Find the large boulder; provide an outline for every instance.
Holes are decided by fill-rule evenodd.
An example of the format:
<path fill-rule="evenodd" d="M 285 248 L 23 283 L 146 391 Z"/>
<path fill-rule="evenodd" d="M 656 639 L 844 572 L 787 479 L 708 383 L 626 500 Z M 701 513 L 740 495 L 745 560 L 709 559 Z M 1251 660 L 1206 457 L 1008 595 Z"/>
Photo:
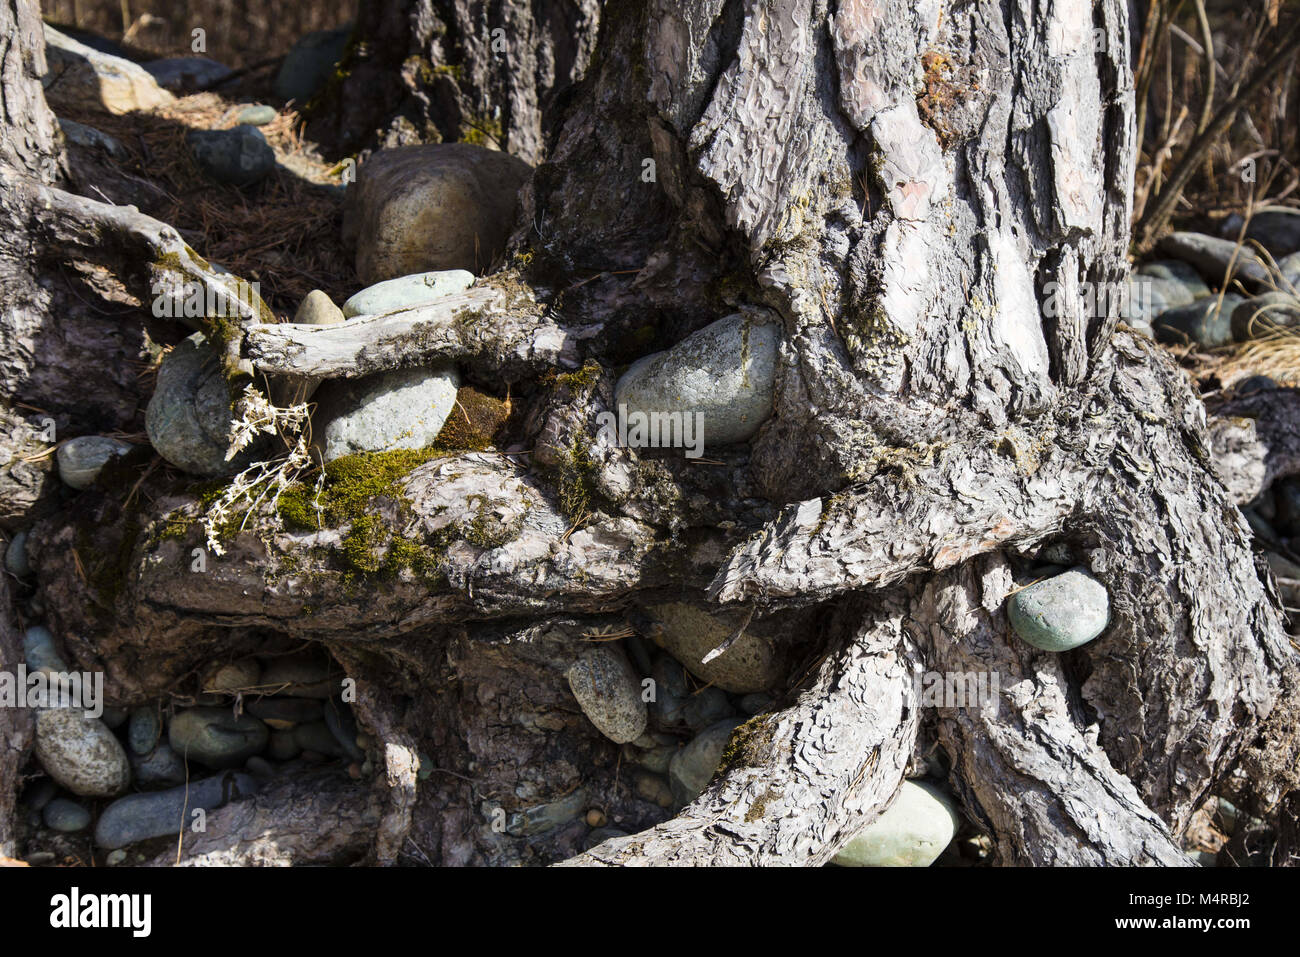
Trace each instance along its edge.
<path fill-rule="evenodd" d="M 138 64 L 94 49 L 67 36 L 45 23 L 46 59 L 49 69 L 43 81 L 47 98 L 55 108 L 103 109 L 114 114 L 124 114 L 139 110 L 147 110 L 173 102 L 175 97 L 160 87 L 153 76 Z"/>
<path fill-rule="evenodd" d="M 421 272 L 462 269 L 482 274 L 504 250 L 515 215 L 518 191 L 532 173 L 530 165 L 508 154 L 465 144 L 436 144 L 380 150 L 359 166 L 357 182 L 348 189 L 343 220 L 343 241 L 356 251 L 356 269 L 361 282 L 368 284 Z"/>

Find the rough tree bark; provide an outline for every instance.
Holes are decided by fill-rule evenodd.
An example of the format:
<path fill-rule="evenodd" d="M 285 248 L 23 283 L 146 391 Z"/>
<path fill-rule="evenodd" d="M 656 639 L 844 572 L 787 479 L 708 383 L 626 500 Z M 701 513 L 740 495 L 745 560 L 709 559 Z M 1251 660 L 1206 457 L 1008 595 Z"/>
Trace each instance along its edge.
<path fill-rule="evenodd" d="M 361 4 L 348 51 L 340 65 L 340 76 L 312 108 L 313 132 L 342 151 L 430 142 L 475 142 L 505 150 L 533 164 L 543 157 L 556 103 L 582 74 L 590 58 L 599 26 L 600 0 L 544 0 L 530 4 L 498 0 L 478 4 L 462 0 L 419 0 L 415 2 Z"/>
<path fill-rule="evenodd" d="M 411 542 L 433 563 L 361 580 L 344 559 L 350 522 L 291 532 L 264 508 L 203 576 L 189 573 L 197 493 L 161 470 L 142 477 L 137 496 L 99 487 L 81 495 L 78 512 L 43 519 L 31 539 L 42 600 L 72 659 L 107 672 L 110 695 L 123 705 L 163 696 L 207 659 L 308 639 L 322 642 L 357 681 L 383 808 L 344 798 L 345 813 L 372 829 L 374 862 L 647 864 L 820 864 L 890 803 L 918 750 L 941 747 L 964 814 L 991 837 L 1000 863 L 1177 864 L 1190 815 L 1246 759 L 1259 803 L 1275 807 L 1294 781 L 1259 754 L 1295 753 L 1296 660 L 1236 505 L 1267 470 L 1291 469 L 1262 426 L 1254 437 L 1207 430 L 1204 407 L 1163 353 L 1087 303 L 1088 290 L 1124 281 L 1135 148 L 1127 7 L 1121 0 L 980 0 L 955 6 L 887 0 L 612 0 L 585 78 L 556 112 L 554 144 L 524 194 L 511 269 L 454 302 L 331 330 L 267 326 L 250 317 L 231 346 L 263 373 L 347 376 L 452 357 L 477 381 L 506 380 L 527 410 L 527 455 L 472 453 L 429 460 L 375 499 L 377 563 Z M 789 672 L 773 709 L 740 727 L 711 786 L 674 818 L 630 792 L 615 748 L 580 713 L 562 675 L 598 628 L 622 628 L 637 606 L 670 596 L 717 608 L 732 603 L 787 623 Z M 738 308 L 771 310 L 784 326 L 773 416 L 748 448 L 710 449 L 711 467 L 610 446 L 594 418 L 610 406 L 616 367 Z M 157 250 L 172 242 L 165 226 L 43 186 L 30 167 L 8 162 L 7 222 L 46 259 L 91 254 L 142 301 Z M 1101 639 L 1060 657 L 1034 651 L 1012 636 L 1002 608 L 1018 577 L 1044 556 L 1088 565 L 1111 594 L 1112 624 Z M 978 710 L 922 710 L 910 682 L 916 669 L 1000 674 L 999 696 Z M 378 3 L 362 32 L 388 24 L 422 49 L 437 38 L 424 4 Z M 585 828 L 572 812 L 596 803 L 632 833 L 581 853 Z M 276 827 L 273 800 L 227 812 L 231 845 L 248 825 Z M 529 156 L 545 127 L 520 113 L 505 146 Z M 474 85 L 455 87 L 478 111 L 506 101 L 472 70 Z M 301 816 L 288 815 L 286 846 L 315 861 Z M 48 303 L 32 299 L 33 321 L 6 311 L 5 326 L 54 322 Z M 181 249 L 171 267 L 203 279 L 207 267 Z M 1210 458 L 1222 446 L 1238 454 L 1220 479 Z M 569 808 L 569 824 L 538 830 L 554 807 Z M 368 116 L 387 116 L 400 96 L 397 83 Z M 587 505 L 575 514 L 566 488 L 580 479 Z"/>

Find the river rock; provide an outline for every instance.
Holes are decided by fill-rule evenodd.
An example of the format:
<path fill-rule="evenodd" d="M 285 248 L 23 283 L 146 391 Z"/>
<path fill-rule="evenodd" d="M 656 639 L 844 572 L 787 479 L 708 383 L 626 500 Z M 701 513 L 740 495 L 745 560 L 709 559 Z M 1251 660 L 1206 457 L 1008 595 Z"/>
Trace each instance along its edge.
<path fill-rule="evenodd" d="M 6 547 L 4 558 L 4 567 L 11 574 L 18 578 L 27 578 L 31 573 L 31 568 L 28 561 L 26 547 L 28 539 L 28 532 L 20 531 L 11 539 Z"/>
<path fill-rule="evenodd" d="M 533 806 L 511 814 L 507 821 L 507 832 L 513 836 L 530 836 L 542 833 L 569 822 L 584 812 L 587 802 L 587 793 L 585 789 L 579 788 L 569 795 L 550 803 Z"/>
<path fill-rule="evenodd" d="M 276 161 L 274 152 L 261 132 L 254 126 L 242 124 L 228 130 L 193 130 L 187 134 L 186 139 L 198 166 L 207 176 L 218 182 L 236 186 L 249 186 L 263 179 L 274 170 Z"/>
<path fill-rule="evenodd" d="M 1175 232 L 1161 239 L 1159 246 L 1163 254 L 1186 261 L 1195 267 L 1211 286 L 1218 288 L 1235 278 L 1257 283 L 1267 283 L 1269 275 L 1267 266 L 1248 245 L 1243 245 L 1238 251 L 1235 241 L 1193 232 Z M 1232 274 L 1227 273 L 1229 262 L 1233 263 Z"/>
<path fill-rule="evenodd" d="M 190 826 L 194 809 L 213 810 L 232 800 L 252 795 L 259 789 L 256 779 L 246 773 L 228 772 L 163 791 L 130 795 L 113 802 L 101 813 L 95 829 L 95 843 L 101 848 L 114 849 L 151 838 L 177 835 L 183 826 Z"/>
<path fill-rule="evenodd" d="M 23 646 L 25 662 L 29 672 L 41 671 L 49 674 L 70 672 L 68 666 L 57 650 L 53 634 L 45 626 L 33 625 L 24 631 Z"/>
<path fill-rule="evenodd" d="M 777 350 L 781 332 L 776 322 L 758 322 L 755 313 L 735 313 L 700 329 L 666 351 L 645 356 L 633 363 L 618 381 L 615 388 L 615 408 L 625 406 L 629 430 L 634 426 L 633 413 L 701 413 L 702 419 L 697 440 L 702 438 L 704 448 L 746 441 L 753 437 L 772 411 Z"/>
<path fill-rule="evenodd" d="M 667 655 L 658 655 L 655 660 L 651 674 L 654 684 L 654 698 L 649 704 L 658 725 L 665 728 L 671 728 L 684 722 L 684 710 L 689 692 L 684 670 L 679 662 Z"/>
<path fill-rule="evenodd" d="M 56 708 L 39 711 L 36 716 L 35 755 L 49 776 L 70 792 L 85 797 L 112 797 L 126 790 L 130 782 L 130 766 L 126 751 L 110 730 L 99 719 L 86 717 L 82 709 Z"/>
<path fill-rule="evenodd" d="M 140 64 L 162 88 L 178 93 L 188 93 L 220 83 L 233 73 L 231 68 L 207 56 L 193 56 L 162 58 Z"/>
<path fill-rule="evenodd" d="M 702 793 L 717 770 L 732 733 L 742 722 L 735 719 L 726 719 L 704 730 L 673 756 L 669 766 L 669 780 L 673 795 L 679 806 L 687 805 Z"/>
<path fill-rule="evenodd" d="M 1273 291 L 1243 301 L 1234 308 L 1231 314 L 1231 326 L 1234 339 L 1239 342 L 1268 337 L 1282 331 L 1293 329 L 1300 325 L 1300 300 L 1287 292 Z"/>
<path fill-rule="evenodd" d="M 135 447 L 128 443 L 104 436 L 79 436 L 60 444 L 56 454 L 60 477 L 65 484 L 77 490 L 83 490 L 91 486 L 98 477 L 104 466 L 110 459 L 129 453 Z"/>
<path fill-rule="evenodd" d="M 1276 258 L 1300 251 L 1300 211 L 1288 209 L 1273 209 L 1257 212 L 1253 215 L 1246 231 L 1246 238 L 1261 243 Z"/>
<path fill-rule="evenodd" d="M 344 303 L 342 313 L 345 318 L 361 315 L 379 315 L 430 302 L 468 289 L 476 279 L 473 273 L 460 269 L 419 273 L 387 280 L 372 285 L 356 293 Z"/>
<path fill-rule="evenodd" d="M 319 720 L 295 726 L 293 732 L 296 743 L 304 752 L 311 751 L 329 757 L 342 757 L 344 752 L 325 722 Z"/>
<path fill-rule="evenodd" d="M 358 278 L 366 284 L 422 272 L 461 269 L 483 274 L 503 252 L 513 223 L 519 189 L 531 174 L 531 166 L 512 155 L 465 144 L 431 144 L 380 150 L 359 166 L 356 182 L 348 190 L 344 207 L 343 241 L 355 250 Z"/>
<path fill-rule="evenodd" d="M 718 611 L 715 615 L 689 602 L 668 602 L 644 607 L 648 635 L 700 679 L 726 691 L 743 694 L 769 689 L 782 675 L 782 661 L 764 623 L 751 620 L 740 637 L 723 653 L 706 664 L 701 659 L 737 632 L 744 620 L 744 613 Z"/>
<path fill-rule="evenodd" d="M 342 672 L 331 665 L 329 660 L 318 653 L 306 651 L 289 655 L 269 657 L 264 662 L 260 687 L 268 693 L 304 698 L 327 699 L 339 691 Z"/>
<path fill-rule="evenodd" d="M 76 833 L 89 827 L 92 819 L 89 811 L 82 804 L 63 798 L 55 798 L 44 807 L 42 817 L 46 827 L 65 833 Z"/>
<path fill-rule="evenodd" d="M 302 748 L 297 742 L 296 737 L 291 729 L 283 729 L 279 730 L 272 730 L 267 753 L 274 761 L 286 761 L 291 760 L 301 754 Z"/>
<path fill-rule="evenodd" d="M 645 731 L 647 722 L 646 706 L 641 697 L 640 679 L 621 650 L 602 642 L 586 649 L 567 672 L 569 685 L 583 712 L 603 735 L 618 744 L 632 742 Z"/>
<path fill-rule="evenodd" d="M 589 833 L 584 840 L 583 845 L 584 850 L 588 850 L 606 841 L 614 838 L 627 836 L 627 832 L 618 828 L 606 826 L 593 829 Z"/>
<path fill-rule="evenodd" d="M 324 711 L 324 722 L 347 758 L 357 762 L 365 760 L 365 753 L 358 744 L 358 728 L 351 707 L 336 696 L 325 704 Z"/>
<path fill-rule="evenodd" d="M 454 365 L 445 364 L 426 368 L 405 369 L 379 373 L 354 380 L 332 380 L 318 392 L 319 405 L 315 417 L 317 441 L 326 462 L 355 453 L 425 448 L 433 444 L 454 405 L 461 378 Z"/>
<path fill-rule="evenodd" d="M 1130 279 L 1130 296 L 1129 309 L 1125 317 L 1132 324 L 1136 322 L 1151 325 L 1156 317 L 1172 308 L 1189 305 L 1198 299 L 1210 294 L 1210 290 L 1193 267 L 1179 260 L 1159 260 L 1144 264 L 1135 270 Z"/>
<path fill-rule="evenodd" d="M 293 322 L 297 324 L 324 326 L 339 324 L 345 320 L 345 314 L 333 301 L 328 294 L 321 290 L 315 288 L 303 299 L 295 313 Z"/>
<path fill-rule="evenodd" d="M 672 806 L 674 800 L 673 793 L 668 781 L 661 775 L 644 771 L 638 771 L 634 776 L 634 793 L 642 799 L 666 808 Z"/>
<path fill-rule="evenodd" d="M 202 691 L 206 693 L 223 692 L 235 692 L 259 687 L 262 669 L 256 659 L 249 657 L 230 662 L 213 662 L 205 671 L 201 686 Z"/>
<path fill-rule="evenodd" d="M 115 160 L 122 162 L 129 160 L 129 154 L 125 147 L 115 138 L 93 127 L 62 118 L 58 119 L 61 131 L 69 142 L 84 148 L 102 151 Z"/>
<path fill-rule="evenodd" d="M 1109 599 L 1105 586 L 1080 565 L 1065 572 L 1035 583 L 1015 593 L 1008 602 L 1008 618 L 1016 633 L 1029 644 L 1046 651 L 1059 652 L 1078 647 L 1098 637 L 1109 623 Z"/>
<path fill-rule="evenodd" d="M 658 744 L 653 747 L 637 752 L 635 759 L 637 764 L 643 768 L 655 774 L 666 775 L 672 759 L 680 749 L 677 744 Z"/>
<path fill-rule="evenodd" d="M 928 782 L 904 780 L 893 804 L 874 821 L 856 834 L 832 860 L 835 865 L 857 867 L 881 866 L 890 867 L 927 867 L 937 859 L 952 840 L 960 826 L 961 820 L 951 800 L 938 788 Z"/>
<path fill-rule="evenodd" d="M 321 720 L 323 712 L 321 702 L 317 699 L 277 696 L 260 698 L 247 702 L 245 706 L 248 713 L 263 721 L 272 729 L 281 730 L 289 729 L 298 724 Z"/>
<path fill-rule="evenodd" d="M 686 723 L 692 730 L 699 731 L 712 724 L 736 714 L 736 710 L 732 705 L 725 692 L 720 687 L 710 686 L 696 692 L 689 697 L 683 710 L 683 716 Z"/>
<path fill-rule="evenodd" d="M 1300 479 L 1289 477 L 1278 481 L 1272 486 L 1275 514 L 1272 520 L 1278 530 L 1287 538 L 1300 536 Z"/>
<path fill-rule="evenodd" d="M 137 755 L 146 755 L 153 751 L 160 739 L 162 730 L 162 723 L 156 707 L 141 707 L 133 710 L 130 714 L 127 735 L 129 748 Z"/>
<path fill-rule="evenodd" d="M 1221 307 L 1217 296 L 1203 297 L 1189 305 L 1172 308 L 1160 314 L 1153 323 L 1157 339 L 1163 342 L 1180 345 L 1192 342 L 1207 348 L 1217 347 L 1231 342 L 1233 337 L 1231 317 L 1235 308 L 1243 301 L 1243 297 L 1230 293 L 1224 295 Z"/>
<path fill-rule="evenodd" d="M 163 359 L 157 373 L 155 390 L 146 409 L 146 429 L 151 443 L 160 456 L 184 471 L 207 477 L 232 475 L 253 462 L 263 447 L 255 442 L 228 461 L 226 455 L 231 446 L 232 384 L 228 381 L 220 358 L 201 333 L 196 333 L 175 346 Z"/>
<path fill-rule="evenodd" d="M 275 120 L 278 114 L 274 107 L 258 104 L 250 104 L 243 107 L 235 117 L 236 123 L 257 126 L 267 125 Z"/>
<path fill-rule="evenodd" d="M 269 738 L 269 730 L 263 722 L 248 714 L 243 714 L 236 718 L 228 708 L 214 707 L 195 707 L 177 713 L 171 720 L 169 728 L 169 742 L 173 750 L 183 758 L 214 768 L 229 768 L 241 766 L 247 758 L 265 749 Z"/>
<path fill-rule="evenodd" d="M 352 27 L 348 25 L 340 28 L 309 33 L 300 38 L 292 47 L 282 63 L 274 84 L 274 89 L 277 96 L 285 100 L 296 100 L 302 106 L 321 88 L 333 72 L 338 61 L 344 55 Z"/>
<path fill-rule="evenodd" d="M 160 741 L 152 751 L 145 755 L 131 754 L 130 759 L 134 779 L 140 787 L 154 789 L 162 787 L 170 787 L 184 782 L 186 777 L 185 763 L 166 741 Z"/>
<path fill-rule="evenodd" d="M 44 23 L 45 57 L 48 70 L 42 80 L 47 98 L 53 107 L 86 110 L 102 108 L 111 114 L 121 114 L 150 109 L 173 102 L 175 98 L 160 86 L 146 70 L 129 60 L 93 49 Z"/>

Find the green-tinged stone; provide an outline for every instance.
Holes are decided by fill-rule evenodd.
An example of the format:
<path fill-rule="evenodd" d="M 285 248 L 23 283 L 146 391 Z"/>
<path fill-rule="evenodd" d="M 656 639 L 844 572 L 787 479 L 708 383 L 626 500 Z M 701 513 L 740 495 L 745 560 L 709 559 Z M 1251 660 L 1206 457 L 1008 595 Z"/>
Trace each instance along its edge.
<path fill-rule="evenodd" d="M 344 303 L 342 312 L 345 318 L 363 315 L 379 315 L 434 301 L 467 290 L 476 278 L 467 270 L 455 269 L 412 274 L 379 282 L 357 292 Z"/>
<path fill-rule="evenodd" d="M 849 841 L 831 861 L 839 866 L 926 867 L 933 863 L 953 839 L 960 824 L 960 819 L 952 803 L 940 789 L 926 782 L 904 781 L 895 802 L 881 815 Z"/>
<path fill-rule="evenodd" d="M 1076 567 L 1067 571 L 1031 585 L 1016 593 L 1008 603 L 1008 617 L 1017 634 L 1028 643 L 1045 651 L 1060 652 L 1078 647 L 1098 637 L 1109 623 L 1109 599 L 1105 587 L 1084 568 Z"/>

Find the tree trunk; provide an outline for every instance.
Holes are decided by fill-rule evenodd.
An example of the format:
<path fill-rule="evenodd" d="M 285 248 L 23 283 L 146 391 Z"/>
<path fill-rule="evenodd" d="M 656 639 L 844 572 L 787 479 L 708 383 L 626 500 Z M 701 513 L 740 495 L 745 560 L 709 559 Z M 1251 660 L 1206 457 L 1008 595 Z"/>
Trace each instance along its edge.
<path fill-rule="evenodd" d="M 459 5 L 376 3 L 357 30 L 385 40 L 344 80 L 373 92 L 362 113 L 415 115 L 460 139 L 468 110 L 501 107 L 505 148 L 543 162 L 523 194 L 510 268 L 455 301 L 318 332 L 246 321 L 232 347 L 263 373 L 340 377 L 452 358 L 480 381 L 508 382 L 526 423 L 525 455 L 478 452 L 431 459 L 365 505 L 381 530 L 358 565 L 354 520 L 292 531 L 264 504 L 196 575 L 198 492 L 164 470 L 143 475 L 133 496 L 93 489 L 32 533 L 40 597 L 73 660 L 107 671 L 110 699 L 128 705 L 168 696 L 209 659 L 319 641 L 357 682 L 359 718 L 373 740 L 378 810 L 348 791 L 339 814 L 374 830 L 370 859 L 379 863 L 821 864 L 888 806 L 920 754 L 938 744 L 952 792 L 1004 864 L 1184 864 L 1183 829 L 1239 762 L 1294 749 L 1296 660 L 1236 503 L 1278 458 L 1249 436 L 1221 479 L 1210 452 L 1228 442 L 1169 358 L 1088 298 L 1125 280 L 1135 145 L 1126 2 L 990 0 L 951 8 L 899 0 L 611 0 L 600 12 L 600 37 L 581 85 L 559 100 L 534 66 L 502 77 L 478 43 L 499 15 L 513 50 L 560 15 L 493 2 L 472 22 Z M 634 791 L 621 751 L 583 716 L 564 675 L 594 637 L 631 632 L 644 605 L 677 599 L 781 623 L 788 669 L 772 707 L 739 727 L 708 789 L 674 816 Z M 711 466 L 612 446 L 594 418 L 612 405 L 616 367 L 739 309 L 768 311 L 782 326 L 773 415 L 749 446 L 709 449 Z M 165 225 L 44 186 L 28 167 L 6 160 L 6 271 L 25 242 L 52 259 L 95 254 L 141 302 L 160 269 L 208 277 Z M 1034 651 L 1011 632 L 1003 606 L 1035 561 L 1086 564 L 1109 590 L 1112 623 L 1100 639 L 1061 656 Z M 916 671 L 997 674 L 1000 691 L 981 708 L 933 710 L 915 699 Z M 453 62 L 447 43 L 466 56 L 440 114 L 442 80 L 398 81 L 390 54 Z M 285 819 L 302 860 L 341 860 L 353 847 L 311 845 L 307 812 Z M 1290 770 L 1256 761 L 1250 785 L 1272 807 L 1291 786 Z M 249 810 L 226 809 L 229 836 L 277 825 L 271 797 Z M 594 807 L 628 833 L 584 851 L 583 809 Z M 566 35 L 551 53 L 557 79 L 581 73 L 582 45 Z M 48 300 L 13 313 L 7 299 L 4 332 L 53 321 Z M 594 7 L 555 4 L 572 23 L 594 23 Z M 36 375 L 28 364 L 5 385 L 14 396 Z M 194 853 L 225 861 L 211 837 Z M 638 662 L 644 637 L 619 638 Z M 362 129 L 340 105 L 339 131 Z"/>
<path fill-rule="evenodd" d="M 533 164 L 542 158 L 556 103 L 582 74 L 590 58 L 599 26 L 600 0 L 547 0 L 529 4 L 500 0 L 477 4 L 462 0 L 417 0 L 409 3 L 362 3 L 347 54 L 340 65 L 340 76 L 312 108 L 314 133 L 343 151 L 431 142 L 472 142 L 507 151 Z"/>

